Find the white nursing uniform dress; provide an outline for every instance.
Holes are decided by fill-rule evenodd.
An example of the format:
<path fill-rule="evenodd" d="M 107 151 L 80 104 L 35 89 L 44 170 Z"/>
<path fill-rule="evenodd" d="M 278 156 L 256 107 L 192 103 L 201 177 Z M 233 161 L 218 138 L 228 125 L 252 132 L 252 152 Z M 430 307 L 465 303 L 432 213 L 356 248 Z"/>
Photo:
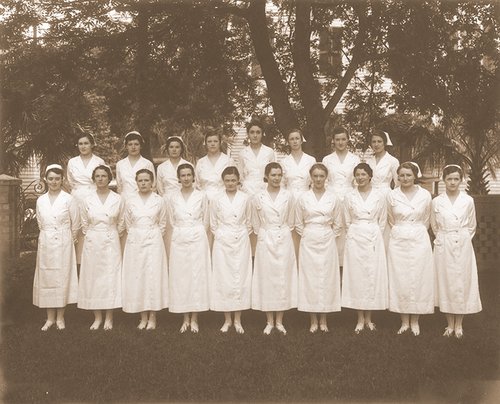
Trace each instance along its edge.
<path fill-rule="evenodd" d="M 296 207 L 296 218 L 295 222 L 296 230 L 301 236 L 298 261 L 299 261 L 298 288 L 298 311 L 322 313 L 340 311 L 341 305 L 339 264 L 335 238 L 338 236 L 342 222 L 341 209 L 339 202 L 333 193 L 326 191 L 318 202 L 313 190 L 309 190 L 300 197 Z"/>
<path fill-rule="evenodd" d="M 353 171 L 355 166 L 360 163 L 360 158 L 349 151 L 342 162 L 337 153 L 333 152 L 323 158 L 323 163 L 328 169 L 328 181 L 327 188 L 335 194 L 340 200 L 341 204 L 343 204 L 344 198 L 347 193 L 353 190 L 354 186 L 354 178 Z M 346 235 L 347 234 L 344 225 L 337 240 L 337 245 L 339 256 L 339 264 L 343 266 L 344 247 Z"/>
<path fill-rule="evenodd" d="M 140 156 L 139 160 L 132 166 L 128 156 L 116 163 L 116 171 L 117 191 L 124 198 L 128 198 L 129 195 L 135 194 L 138 190 L 135 177 L 137 172 L 142 169 L 148 169 L 154 174 L 155 172 L 153 163 L 149 160 L 141 156 Z"/>
<path fill-rule="evenodd" d="M 285 189 L 281 189 L 273 202 L 267 190 L 260 192 L 252 201 L 253 208 L 252 219 L 254 231 L 257 235 L 257 240 L 252 287 L 252 309 L 264 311 L 282 311 L 297 307 L 298 281 L 297 265 L 292 236 L 292 231 L 294 227 L 294 206 L 292 194 Z"/>
<path fill-rule="evenodd" d="M 239 155 L 238 162 L 238 169 L 240 174 L 242 186 L 242 190 L 252 196 L 265 189 L 266 186 L 263 180 L 265 167 L 270 162 L 276 161 L 275 153 L 271 148 L 263 144 L 262 144 L 257 154 L 255 154 L 250 145 L 242 149 Z"/>
<path fill-rule="evenodd" d="M 344 222 L 347 229 L 347 233 L 344 254 L 344 264 L 342 276 L 342 306 L 359 310 L 384 310 L 388 308 L 388 279 L 386 257 L 383 236 L 383 231 L 387 222 L 387 211 L 385 195 L 373 189 L 364 201 L 357 189 L 347 193 L 344 199 Z"/>
<path fill-rule="evenodd" d="M 170 270 L 169 293 L 170 300 L 169 311 L 176 313 L 199 312 L 209 310 L 210 306 L 209 294 L 211 269 L 211 260 L 207 234 L 209 223 L 208 199 L 204 193 L 195 189 L 186 201 L 180 191 L 174 192 L 169 199 L 168 205 L 170 222 L 172 231 L 169 260 Z"/>
<path fill-rule="evenodd" d="M 251 224 L 251 208 L 248 194 L 238 190 L 231 201 L 225 191 L 221 191 L 210 203 L 210 224 L 214 237 L 214 242 L 212 256 L 212 268 L 210 309 L 216 311 L 236 311 L 250 309 L 251 303 L 252 261 L 249 235 L 252 229 Z"/>
<path fill-rule="evenodd" d="M 122 276 L 122 304 L 124 312 L 133 313 L 147 311 L 158 311 L 168 307 L 168 274 L 167 259 L 163 239 L 163 234 L 167 225 L 167 211 L 164 200 L 155 193 L 151 193 L 148 199 L 144 202 L 138 193 L 133 193 L 125 200 L 124 217 L 123 223 L 128 233 L 123 257 Z"/>
<path fill-rule="evenodd" d="M 104 160 L 96 155 L 92 155 L 86 166 L 80 156 L 73 157 L 68 161 L 67 170 L 67 176 L 71 191 L 72 196 L 80 203 L 90 194 L 95 191 L 96 187 L 92 179 L 92 173 L 97 166 L 105 164 Z M 78 241 L 75 247 L 76 249 L 77 263 L 80 264 L 84 238 L 82 231 L 80 231 L 77 237 Z"/>
<path fill-rule="evenodd" d="M 177 174 L 177 167 L 182 164 L 192 164 L 186 160 L 181 158 L 177 166 L 174 166 L 170 160 L 168 159 L 159 165 L 157 169 L 157 188 L 159 195 L 167 197 L 175 191 L 182 189 Z"/>
<path fill-rule="evenodd" d="M 389 311 L 408 314 L 419 314 L 434 313 L 434 282 L 435 278 L 433 266 L 432 250 L 428 231 L 431 207 L 431 194 L 420 186 L 410 201 L 398 187 L 390 192 L 387 198 L 388 220 L 391 227 L 390 236 L 387 252 L 389 283 Z"/>
<path fill-rule="evenodd" d="M 61 190 L 53 204 L 50 203 L 49 194 L 45 194 L 39 197 L 36 204 L 36 210 L 38 225 L 40 229 L 33 289 L 33 305 L 44 308 L 61 308 L 69 304 L 77 302 L 78 284 L 75 249 L 73 241 L 79 228 L 79 218 L 77 204 L 73 197 Z"/>
<path fill-rule="evenodd" d="M 432 203 L 431 220 L 431 225 L 436 238 L 434 242 L 434 262 L 437 279 L 437 292 L 439 308 L 441 312 L 453 314 L 467 314 L 476 313 L 482 310 L 478 282 L 477 266 L 472 241 L 476 228 L 475 208 L 473 198 L 462 192 L 452 204 L 445 192 L 434 199 Z"/>
<path fill-rule="evenodd" d="M 78 308 L 91 310 L 110 309 L 121 307 L 122 295 L 122 264 L 121 249 L 118 228 L 121 210 L 121 196 L 111 191 L 103 204 L 95 191 L 87 196 L 80 207 L 82 230 L 85 235 L 85 240 L 80 271 L 78 298 Z"/>
<path fill-rule="evenodd" d="M 292 192 L 292 193 L 296 199 L 304 192 L 308 191 L 310 187 L 311 181 L 309 170 L 316 162 L 315 158 L 305 153 L 303 153 L 298 163 L 291 154 L 286 156 L 280 163 L 283 170 L 283 184 L 288 191 Z"/>
<path fill-rule="evenodd" d="M 223 171 L 226 167 L 235 165 L 232 159 L 222 152 L 214 165 L 212 164 L 207 155 L 199 159 L 196 165 L 196 178 L 197 188 L 205 192 L 210 200 L 221 191 L 224 191 L 224 184 L 221 175 Z"/>

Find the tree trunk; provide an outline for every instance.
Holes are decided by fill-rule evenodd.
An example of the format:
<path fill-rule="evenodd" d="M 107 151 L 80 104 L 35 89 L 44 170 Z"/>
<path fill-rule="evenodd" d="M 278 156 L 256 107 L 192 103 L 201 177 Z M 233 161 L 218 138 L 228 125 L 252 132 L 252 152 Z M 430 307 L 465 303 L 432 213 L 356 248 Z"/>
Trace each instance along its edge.
<path fill-rule="evenodd" d="M 271 45 L 267 24 L 267 19 L 265 11 L 266 0 L 256 0 L 251 2 L 245 14 L 250 29 L 250 33 L 254 47 L 256 56 L 260 65 L 267 87 L 269 97 L 273 110 L 275 121 L 281 132 L 285 134 L 291 129 L 298 126 L 298 120 L 289 102 L 287 90 L 278 68 Z"/>
<path fill-rule="evenodd" d="M 298 87 L 306 118 L 306 126 L 304 129 L 305 136 L 308 141 L 304 146 L 307 151 L 312 154 L 318 159 L 322 159 L 323 156 L 328 153 L 325 146 L 325 137 L 324 128 L 326 123 L 321 98 L 319 83 L 315 80 L 313 68 L 311 63 L 310 50 L 311 22 L 310 24 L 311 4 L 300 0 L 296 2 L 295 16 L 296 14 L 295 28 L 292 49 L 292 54 Z"/>

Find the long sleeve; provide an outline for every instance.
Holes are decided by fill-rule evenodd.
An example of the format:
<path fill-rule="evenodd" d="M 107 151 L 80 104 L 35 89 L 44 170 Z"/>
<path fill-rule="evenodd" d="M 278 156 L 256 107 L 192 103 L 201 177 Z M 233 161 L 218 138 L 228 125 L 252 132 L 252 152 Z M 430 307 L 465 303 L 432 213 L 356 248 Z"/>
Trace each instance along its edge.
<path fill-rule="evenodd" d="M 343 215 L 346 232 L 348 230 L 352 220 L 350 210 L 351 199 L 350 198 L 346 196 L 342 205 Z"/>
<path fill-rule="evenodd" d="M 385 198 L 381 198 L 379 201 L 380 209 L 380 213 L 378 219 L 378 224 L 380 229 L 383 235 L 388 222 L 388 218 L 387 199 Z"/>
<path fill-rule="evenodd" d="M 286 223 L 291 231 L 293 231 L 295 226 L 295 208 L 296 200 L 292 193 L 290 193 L 289 201 L 287 205 L 287 211 L 285 221 L 286 219 Z"/>
<path fill-rule="evenodd" d="M 42 230 L 42 226 L 41 213 L 39 203 L 39 198 L 36 203 L 36 219 L 39 231 L 40 230 Z"/>
<path fill-rule="evenodd" d="M 303 234 L 304 226 L 304 215 L 302 205 L 302 198 L 300 198 L 297 202 L 295 206 L 295 229 L 300 236 L 304 235 Z"/>
<path fill-rule="evenodd" d="M 70 216 L 71 224 L 72 235 L 74 240 L 76 240 L 78 232 L 81 226 L 80 219 L 79 205 L 76 199 L 77 198 L 71 198 L 69 202 L 69 206 L 68 207 Z"/>
<path fill-rule="evenodd" d="M 390 192 L 387 196 L 386 200 L 387 216 L 387 223 L 391 226 L 389 227 L 393 227 L 395 223 L 395 219 L 393 213 L 393 208 L 392 204 L 393 198 Z"/>
<path fill-rule="evenodd" d="M 164 235 L 166 232 L 167 227 L 168 223 L 168 215 L 167 208 L 165 200 L 161 197 L 160 209 L 159 211 L 158 222 L 160 229 L 161 233 Z"/>
<path fill-rule="evenodd" d="M 251 234 L 253 230 L 253 217 L 254 215 L 252 207 L 252 203 L 250 198 L 247 198 L 245 206 L 245 221 L 248 233 L 249 234 Z"/>
<path fill-rule="evenodd" d="M 79 208 L 80 212 L 80 217 L 81 229 L 83 234 L 86 234 L 88 229 L 89 223 L 89 219 L 88 215 L 87 204 L 84 199 L 80 204 Z"/>
<path fill-rule="evenodd" d="M 68 163 L 67 170 L 67 180 L 71 191 L 72 190 L 73 190 L 76 184 L 76 180 L 74 177 L 73 173 L 73 169 L 71 159 Z"/>
<path fill-rule="evenodd" d="M 339 199 L 335 199 L 335 204 L 333 208 L 332 217 L 333 221 L 332 224 L 332 228 L 336 237 L 340 235 L 342 229 L 343 223 L 343 214 L 340 201 Z"/>
<path fill-rule="evenodd" d="M 438 231 L 438 224 L 437 220 L 438 208 L 438 200 L 434 199 L 431 204 L 430 220 L 430 224 L 433 234 L 436 235 Z"/>
<path fill-rule="evenodd" d="M 117 191 L 120 195 L 122 193 L 123 187 L 122 173 L 121 172 L 120 164 L 117 163 L 116 168 L 116 177 Z"/>
<path fill-rule="evenodd" d="M 431 200 L 430 195 L 429 197 L 426 201 L 426 204 L 425 209 L 423 213 L 424 214 L 423 221 L 424 224 L 427 229 L 429 228 L 430 224 L 431 206 Z"/>
<path fill-rule="evenodd" d="M 261 226 L 261 222 L 260 218 L 259 211 L 261 208 L 258 198 L 259 197 L 255 197 L 251 198 L 251 222 L 254 234 L 258 234 Z"/>
<path fill-rule="evenodd" d="M 202 201 L 202 218 L 205 229 L 208 232 L 210 228 L 210 217 L 209 204 L 208 197 L 204 194 Z"/>
<path fill-rule="evenodd" d="M 120 198 L 120 207 L 117 225 L 117 229 L 120 236 L 121 237 L 126 231 L 127 230 L 125 220 L 125 216 L 126 206 L 124 198 Z"/>
<path fill-rule="evenodd" d="M 217 204 L 218 204 L 217 200 L 214 200 L 209 203 L 210 229 L 211 231 L 214 235 L 218 227 L 217 208 Z"/>
<path fill-rule="evenodd" d="M 476 218 L 475 206 L 473 201 L 471 201 L 467 210 L 467 226 L 471 239 L 474 237 L 476 230 L 477 225 Z"/>
<path fill-rule="evenodd" d="M 399 161 L 396 159 L 395 158 L 393 162 L 391 165 L 391 171 L 392 179 L 394 183 L 394 186 L 395 188 L 400 185 L 399 184 L 398 175 L 397 171 L 399 166 Z"/>

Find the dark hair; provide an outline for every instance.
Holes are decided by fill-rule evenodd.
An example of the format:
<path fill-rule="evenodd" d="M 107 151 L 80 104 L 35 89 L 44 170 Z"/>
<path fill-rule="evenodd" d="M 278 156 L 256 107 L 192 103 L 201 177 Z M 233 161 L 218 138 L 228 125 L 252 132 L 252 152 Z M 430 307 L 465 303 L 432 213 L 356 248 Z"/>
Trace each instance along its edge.
<path fill-rule="evenodd" d="M 134 140 L 138 140 L 141 146 L 144 145 L 144 140 L 142 136 L 139 132 L 135 131 L 131 131 L 125 135 L 124 140 L 125 145 L 127 145 L 128 142 Z"/>
<path fill-rule="evenodd" d="M 62 179 L 63 177 L 64 179 L 64 171 L 62 169 L 55 167 L 54 168 L 50 168 L 50 169 L 46 171 L 45 175 L 45 179 L 47 177 L 50 172 L 55 173 L 53 174 L 60 175 Z"/>
<path fill-rule="evenodd" d="M 87 138 L 92 146 L 95 146 L 96 143 L 95 138 L 91 133 L 82 133 L 76 136 L 76 145 L 78 148 L 78 143 L 80 139 L 85 138 Z"/>
<path fill-rule="evenodd" d="M 180 171 L 183 169 L 190 169 L 193 175 L 193 181 L 195 176 L 195 171 L 193 165 L 189 163 L 182 163 L 184 164 L 180 164 L 177 168 L 177 176 L 179 180 L 180 178 Z"/>
<path fill-rule="evenodd" d="M 267 178 L 270 173 L 272 169 L 280 169 L 281 171 L 281 173 L 283 173 L 283 169 L 281 165 L 279 163 L 275 162 L 270 162 L 265 166 L 264 177 L 264 182 L 268 182 Z"/>
<path fill-rule="evenodd" d="M 222 143 L 222 135 L 221 131 L 216 129 L 212 127 L 207 127 L 204 136 L 205 145 L 207 142 L 207 140 L 209 137 L 216 136 L 218 137 L 220 143 Z"/>
<path fill-rule="evenodd" d="M 353 175 L 355 175 L 357 170 L 364 170 L 369 176 L 371 179 L 373 176 L 373 171 L 369 164 L 363 162 L 356 165 L 353 170 Z"/>
<path fill-rule="evenodd" d="M 247 135 L 249 132 L 251 127 L 256 126 L 260 128 L 262 132 L 263 137 L 265 133 L 265 129 L 264 124 L 260 119 L 253 118 L 249 123 L 247 123 L 246 127 Z"/>
<path fill-rule="evenodd" d="M 418 167 L 410 162 L 403 162 L 405 163 L 401 163 L 397 169 L 397 174 L 399 175 L 401 169 L 410 169 L 412 172 L 415 178 L 413 183 L 417 183 L 418 181 Z"/>
<path fill-rule="evenodd" d="M 293 133 L 299 133 L 302 141 L 304 137 L 302 130 L 298 128 L 294 128 L 290 130 L 289 129 L 286 139 L 288 143 L 289 139 L 289 136 Z"/>
<path fill-rule="evenodd" d="M 150 177 L 151 181 L 154 181 L 154 175 L 152 171 L 148 169 L 141 169 L 137 171 L 135 176 L 136 182 L 138 177 L 141 174 L 148 174 Z"/>
<path fill-rule="evenodd" d="M 95 181 L 95 175 L 97 170 L 103 170 L 107 173 L 108 177 L 108 184 L 113 178 L 112 173 L 110 168 L 108 166 L 102 165 L 98 165 L 100 166 L 95 167 L 92 173 L 92 180 Z"/>
<path fill-rule="evenodd" d="M 240 174 L 236 166 L 228 166 L 222 171 L 221 175 L 221 179 L 224 180 L 224 177 L 227 175 L 236 175 L 238 179 L 239 182 L 240 178 Z"/>
<path fill-rule="evenodd" d="M 443 168 L 443 171 L 442 176 L 443 182 L 447 176 L 453 173 L 459 173 L 461 181 L 464 177 L 463 169 L 460 167 L 456 165 L 448 165 Z"/>
<path fill-rule="evenodd" d="M 322 163 L 316 163 L 312 165 L 309 171 L 309 174 L 312 175 L 312 173 L 315 169 L 319 169 L 325 172 L 328 177 L 328 168 Z"/>
<path fill-rule="evenodd" d="M 382 138 L 383 140 L 384 146 L 387 146 L 388 141 L 386 132 L 383 131 L 378 129 L 374 129 L 369 136 L 369 142 L 371 143 L 373 136 L 377 136 Z"/>
<path fill-rule="evenodd" d="M 173 142 L 177 142 L 180 144 L 181 148 L 181 156 L 183 156 L 185 151 L 185 146 L 181 138 L 177 136 L 172 136 L 167 139 L 165 145 L 165 150 L 167 153 L 168 155 L 168 149 L 171 143 Z"/>
<path fill-rule="evenodd" d="M 337 134 L 341 134 L 345 133 L 348 138 L 348 131 L 343 127 L 339 126 L 337 127 L 333 128 L 332 133 L 332 140 L 334 139 Z"/>

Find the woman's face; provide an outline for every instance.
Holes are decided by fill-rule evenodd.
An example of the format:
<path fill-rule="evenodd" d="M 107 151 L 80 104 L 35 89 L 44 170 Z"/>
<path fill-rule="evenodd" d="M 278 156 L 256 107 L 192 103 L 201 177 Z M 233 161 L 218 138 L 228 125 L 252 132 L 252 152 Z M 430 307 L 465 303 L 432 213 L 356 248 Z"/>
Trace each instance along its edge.
<path fill-rule="evenodd" d="M 223 181 L 225 188 L 227 192 L 235 192 L 237 189 L 239 183 L 239 179 L 237 175 L 235 174 L 226 174 L 223 179 Z"/>
<path fill-rule="evenodd" d="M 94 174 L 94 181 L 97 187 L 98 188 L 102 189 L 103 188 L 107 188 L 108 185 L 110 181 L 110 177 L 109 179 L 108 174 L 105 169 L 97 169 Z"/>
<path fill-rule="evenodd" d="M 462 180 L 459 173 L 458 172 L 454 172 L 447 175 L 444 180 L 446 191 L 451 192 L 455 192 L 458 190 Z"/>
<path fill-rule="evenodd" d="M 255 145 L 256 146 L 261 144 L 263 134 L 262 129 L 258 126 L 254 125 L 249 128 L 248 133 L 248 137 L 251 145 Z"/>
<path fill-rule="evenodd" d="M 288 137 L 288 143 L 292 151 L 297 151 L 302 149 L 302 142 L 303 142 L 301 134 L 298 132 L 291 132 Z"/>
<path fill-rule="evenodd" d="M 193 172 L 190 168 L 184 168 L 180 170 L 179 175 L 179 180 L 183 188 L 190 188 L 192 185 L 194 181 L 194 177 Z"/>
<path fill-rule="evenodd" d="M 92 152 L 93 146 L 88 137 L 84 136 L 79 139 L 77 144 L 79 151 L 80 155 L 85 156 L 92 154 Z"/>
<path fill-rule="evenodd" d="M 169 157 L 175 159 L 180 158 L 182 150 L 182 146 L 181 146 L 180 142 L 176 141 L 172 141 L 169 145 L 167 151 Z"/>
<path fill-rule="evenodd" d="M 277 188 L 280 187 L 281 182 L 282 178 L 282 170 L 279 168 L 272 168 L 266 178 L 267 178 L 268 182 L 273 188 Z"/>
<path fill-rule="evenodd" d="M 345 151 L 348 145 L 348 137 L 346 133 L 340 133 L 334 135 L 332 143 L 336 151 Z"/>
<path fill-rule="evenodd" d="M 141 144 L 139 140 L 135 139 L 127 141 L 126 146 L 127 152 L 129 156 L 139 156 L 141 151 Z"/>
<path fill-rule="evenodd" d="M 153 186 L 153 182 L 150 175 L 147 173 L 142 173 L 137 176 L 136 182 L 140 193 L 148 193 L 152 191 Z"/>
<path fill-rule="evenodd" d="M 49 171 L 49 172 L 46 177 L 46 181 L 50 191 L 57 191 L 61 190 L 62 184 L 62 175 Z"/>
<path fill-rule="evenodd" d="M 412 186 L 413 185 L 415 180 L 415 176 L 413 172 L 410 168 L 401 168 L 399 171 L 398 175 L 398 179 L 400 183 L 403 188 Z"/>
<path fill-rule="evenodd" d="M 312 171 L 311 176 L 312 184 L 315 189 L 323 189 L 326 181 L 327 175 L 324 170 L 317 168 Z"/>
<path fill-rule="evenodd" d="M 371 179 L 371 178 L 367 172 L 363 169 L 357 169 L 354 175 L 356 182 L 358 186 L 363 187 L 370 183 Z"/>
<path fill-rule="evenodd" d="M 376 153 L 380 153 L 384 151 L 385 149 L 384 139 L 380 136 L 376 135 L 373 135 L 371 139 L 371 147 L 375 154 Z"/>
<path fill-rule="evenodd" d="M 216 134 L 212 136 L 208 136 L 206 139 L 206 147 L 208 152 L 211 153 L 218 153 L 220 150 L 220 143 L 219 138 Z"/>

